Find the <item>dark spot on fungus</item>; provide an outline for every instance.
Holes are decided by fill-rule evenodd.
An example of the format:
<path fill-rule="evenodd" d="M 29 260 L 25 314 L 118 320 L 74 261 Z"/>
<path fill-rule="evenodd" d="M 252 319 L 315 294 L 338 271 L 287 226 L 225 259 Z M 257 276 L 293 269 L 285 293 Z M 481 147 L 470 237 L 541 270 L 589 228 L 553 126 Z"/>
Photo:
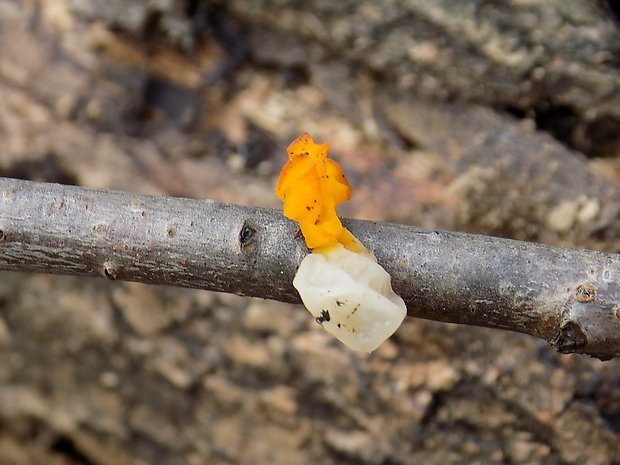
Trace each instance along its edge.
<path fill-rule="evenodd" d="M 176 234 L 176 232 L 173 227 L 168 227 L 167 230 L 167 235 L 169 238 L 173 238 Z"/>
<path fill-rule="evenodd" d="M 341 324 L 339 322 L 337 325 L 338 328 L 341 328 Z"/>
<path fill-rule="evenodd" d="M 359 309 L 360 305 L 358 304 L 351 312 L 346 318 L 348 319 L 349 318 L 354 315 L 357 311 Z"/>
<path fill-rule="evenodd" d="M 588 283 L 585 283 L 578 285 L 575 292 L 575 296 L 578 301 L 584 303 L 590 302 L 594 300 L 596 292 L 595 288 L 592 284 Z"/>
<path fill-rule="evenodd" d="M 307 206 L 305 207 L 307 211 L 311 211 L 313 207 L 309 206 Z"/>
<path fill-rule="evenodd" d="M 2 230 L 0 230 L 0 242 L 1 242 L 5 241 L 6 237 L 4 231 Z"/>
<path fill-rule="evenodd" d="M 329 313 L 330 312 L 324 309 L 321 312 L 320 316 L 316 318 L 316 322 L 321 325 L 324 323 L 322 322 L 329 322 L 331 318 Z"/>
<path fill-rule="evenodd" d="M 336 300 L 337 307 L 338 305 L 339 307 L 345 304 L 345 302 L 338 300 Z"/>
<path fill-rule="evenodd" d="M 243 225 L 240 231 L 239 236 L 239 245 L 242 250 L 249 246 L 253 243 L 256 233 L 256 228 L 246 221 Z"/>

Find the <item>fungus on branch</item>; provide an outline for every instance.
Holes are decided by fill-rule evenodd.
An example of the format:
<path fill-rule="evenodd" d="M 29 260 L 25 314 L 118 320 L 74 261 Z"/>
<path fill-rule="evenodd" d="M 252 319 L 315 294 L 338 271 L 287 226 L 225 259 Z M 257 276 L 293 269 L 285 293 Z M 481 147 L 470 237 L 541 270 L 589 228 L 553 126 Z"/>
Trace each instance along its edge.
<path fill-rule="evenodd" d="M 304 133 L 291 143 L 287 150 L 289 160 L 282 169 L 276 188 L 276 193 L 284 203 L 284 216 L 298 222 L 307 246 L 312 252 L 304 258 L 293 281 L 307 309 L 328 332 L 352 349 L 367 352 L 374 350 L 397 330 L 406 315 L 407 310 L 403 300 L 392 289 L 390 276 L 377 262 L 373 254 L 343 226 L 336 213 L 336 206 L 350 198 L 351 189 L 338 163 L 326 157 L 329 144 L 316 144 L 308 133 Z"/>

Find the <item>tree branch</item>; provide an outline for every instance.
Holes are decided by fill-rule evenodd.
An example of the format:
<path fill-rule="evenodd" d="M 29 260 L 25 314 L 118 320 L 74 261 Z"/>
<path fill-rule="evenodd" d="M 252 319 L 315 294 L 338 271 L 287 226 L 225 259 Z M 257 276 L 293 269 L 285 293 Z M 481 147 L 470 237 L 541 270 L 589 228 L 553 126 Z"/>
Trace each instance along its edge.
<path fill-rule="evenodd" d="M 296 225 L 283 217 L 280 211 L 218 203 L 214 201 L 137 195 L 123 192 L 100 191 L 71 186 L 0 178 L 0 269 L 103 277 L 113 279 L 205 289 L 297 303 L 301 300 L 291 284 L 297 267 L 307 252 L 303 240 L 296 237 Z M 378 260 L 393 277 L 393 287 L 407 303 L 409 315 L 426 319 L 511 330 L 543 338 L 563 353 L 585 353 L 605 360 L 620 355 L 620 256 L 592 251 L 564 248 L 477 235 L 425 230 L 411 226 L 356 220 L 344 220 L 345 225 L 376 254 Z"/>

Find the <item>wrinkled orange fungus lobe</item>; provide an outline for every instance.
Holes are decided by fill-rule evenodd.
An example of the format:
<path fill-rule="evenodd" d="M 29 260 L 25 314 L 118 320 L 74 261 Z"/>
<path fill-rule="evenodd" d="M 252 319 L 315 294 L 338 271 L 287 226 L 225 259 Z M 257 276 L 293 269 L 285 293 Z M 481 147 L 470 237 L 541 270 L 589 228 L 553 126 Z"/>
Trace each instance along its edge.
<path fill-rule="evenodd" d="M 349 231 L 344 228 L 336 213 L 336 206 L 350 198 L 351 189 L 338 163 L 326 156 L 330 144 L 316 144 L 308 133 L 304 133 L 292 142 L 287 149 L 289 160 L 282 169 L 275 191 L 284 204 L 284 216 L 298 222 L 308 248 L 318 251 L 339 243 L 352 250 L 357 251 L 356 241 Z"/>

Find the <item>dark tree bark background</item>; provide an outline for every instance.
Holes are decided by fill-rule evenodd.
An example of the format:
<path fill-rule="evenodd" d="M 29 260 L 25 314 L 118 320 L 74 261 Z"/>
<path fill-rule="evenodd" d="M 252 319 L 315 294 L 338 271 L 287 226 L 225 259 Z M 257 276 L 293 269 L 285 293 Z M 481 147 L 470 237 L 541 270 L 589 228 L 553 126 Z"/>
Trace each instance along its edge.
<path fill-rule="evenodd" d="M 289 141 L 304 130 L 329 143 L 354 187 L 352 198 L 340 212 L 346 216 L 473 232 L 616 252 L 620 249 L 620 32 L 612 1 L 393 1 L 289 2 L 271 0 L 191 1 L 0 0 L 0 175 L 154 194 L 176 195 L 267 207 L 279 207 L 272 190 Z M 494 464 L 620 464 L 620 364 L 557 354 L 543 342 L 517 334 L 410 319 L 378 352 L 366 357 L 351 353 L 325 334 L 300 307 L 221 294 L 74 278 L 2 273 L 0 283 L 0 464 L 229 464 L 233 463 Z"/>

